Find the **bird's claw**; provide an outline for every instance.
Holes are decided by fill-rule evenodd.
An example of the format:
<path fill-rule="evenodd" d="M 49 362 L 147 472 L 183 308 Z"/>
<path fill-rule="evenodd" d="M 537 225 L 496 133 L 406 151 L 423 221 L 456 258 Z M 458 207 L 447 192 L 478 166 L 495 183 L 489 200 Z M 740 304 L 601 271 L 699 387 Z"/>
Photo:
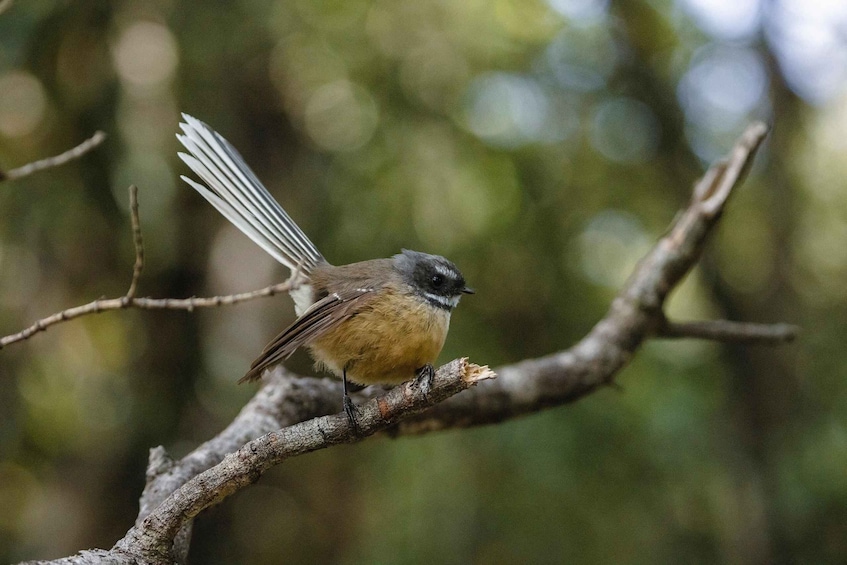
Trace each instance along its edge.
<path fill-rule="evenodd" d="M 343 398 L 343 408 L 348 420 L 348 422 L 354 434 L 358 436 L 361 435 L 357 419 L 359 411 L 349 395 L 345 394 Z"/>
<path fill-rule="evenodd" d="M 435 371 L 431 364 L 427 364 L 417 370 L 416 374 L 415 383 L 424 395 L 426 397 L 432 389 Z"/>

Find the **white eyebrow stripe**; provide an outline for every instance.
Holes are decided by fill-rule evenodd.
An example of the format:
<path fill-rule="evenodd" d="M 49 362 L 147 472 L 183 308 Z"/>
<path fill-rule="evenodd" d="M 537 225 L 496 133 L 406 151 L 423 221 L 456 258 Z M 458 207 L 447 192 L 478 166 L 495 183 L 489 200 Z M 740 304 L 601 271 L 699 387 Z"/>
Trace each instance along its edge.
<path fill-rule="evenodd" d="M 457 273 L 453 269 L 438 263 L 434 263 L 434 267 L 437 272 L 443 276 L 449 278 L 457 278 Z"/>

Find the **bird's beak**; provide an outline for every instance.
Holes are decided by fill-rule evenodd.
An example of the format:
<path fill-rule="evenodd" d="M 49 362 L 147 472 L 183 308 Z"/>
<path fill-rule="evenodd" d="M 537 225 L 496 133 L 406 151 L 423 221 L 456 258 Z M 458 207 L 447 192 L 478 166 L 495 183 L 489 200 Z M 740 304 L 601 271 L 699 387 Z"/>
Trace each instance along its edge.
<path fill-rule="evenodd" d="M 469 287 L 465 287 L 461 289 L 461 292 L 465 294 L 475 294 L 475 290 Z"/>

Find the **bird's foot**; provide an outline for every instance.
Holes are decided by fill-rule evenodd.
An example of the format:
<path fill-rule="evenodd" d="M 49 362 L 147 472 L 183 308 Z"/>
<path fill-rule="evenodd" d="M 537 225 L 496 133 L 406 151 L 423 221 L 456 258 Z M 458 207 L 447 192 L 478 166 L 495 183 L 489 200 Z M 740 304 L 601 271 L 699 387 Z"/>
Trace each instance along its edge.
<path fill-rule="evenodd" d="M 432 388 L 435 371 L 431 364 L 427 364 L 420 368 L 416 372 L 415 385 L 419 388 L 425 397 L 428 395 Z"/>
<path fill-rule="evenodd" d="M 361 436 L 361 431 L 357 419 L 359 411 L 349 395 L 345 393 L 343 397 L 343 408 L 348 420 L 348 422 L 353 432 L 357 436 Z"/>

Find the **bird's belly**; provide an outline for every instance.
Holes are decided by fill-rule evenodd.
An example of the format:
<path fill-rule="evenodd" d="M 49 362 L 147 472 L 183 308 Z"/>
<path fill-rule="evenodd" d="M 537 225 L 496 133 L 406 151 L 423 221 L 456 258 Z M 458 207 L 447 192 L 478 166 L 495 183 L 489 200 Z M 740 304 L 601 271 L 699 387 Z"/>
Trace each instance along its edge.
<path fill-rule="evenodd" d="M 346 368 L 348 380 L 360 384 L 396 384 L 414 377 L 416 369 L 435 362 L 443 346 L 449 326 L 450 312 L 434 307 L 413 296 L 393 294 L 371 307 L 363 310 L 314 341 L 310 346 L 312 354 L 319 365 L 331 371 L 340 377 Z"/>

